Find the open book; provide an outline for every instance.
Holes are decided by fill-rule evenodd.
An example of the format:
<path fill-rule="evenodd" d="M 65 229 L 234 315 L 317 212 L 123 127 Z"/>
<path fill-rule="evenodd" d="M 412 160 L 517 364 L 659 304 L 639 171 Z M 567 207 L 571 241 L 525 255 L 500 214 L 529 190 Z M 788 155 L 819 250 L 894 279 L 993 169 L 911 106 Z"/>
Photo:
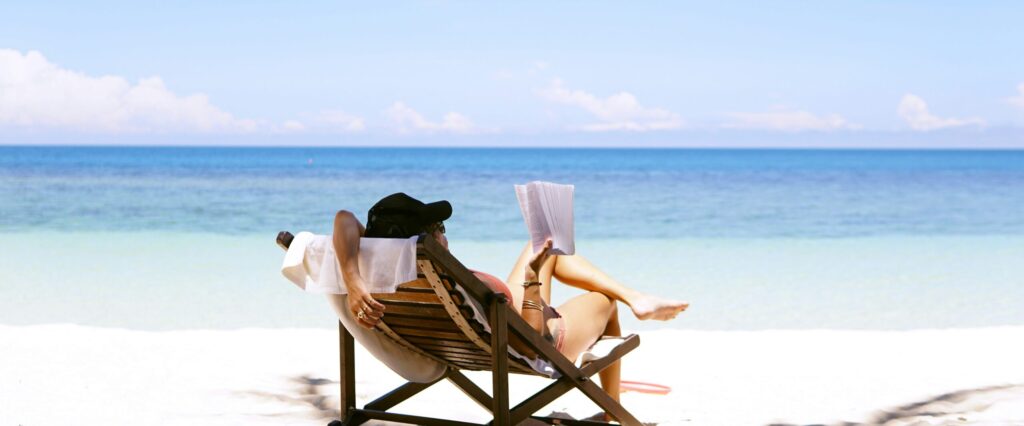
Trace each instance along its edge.
<path fill-rule="evenodd" d="M 524 185 L 515 185 L 516 194 L 531 240 L 533 251 L 537 252 L 543 247 L 545 240 L 549 238 L 553 240 L 552 254 L 559 255 L 571 255 L 575 254 L 574 237 L 573 196 L 574 186 L 557 184 L 548 182 L 535 181 Z"/>

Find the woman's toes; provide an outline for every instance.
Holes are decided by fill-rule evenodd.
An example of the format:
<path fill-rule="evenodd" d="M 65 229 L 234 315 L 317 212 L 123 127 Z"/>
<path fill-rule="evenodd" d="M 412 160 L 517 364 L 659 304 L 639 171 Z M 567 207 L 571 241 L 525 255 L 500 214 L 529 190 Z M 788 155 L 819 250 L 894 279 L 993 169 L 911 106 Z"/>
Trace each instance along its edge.
<path fill-rule="evenodd" d="M 690 305 L 686 302 L 673 300 L 644 295 L 636 299 L 631 305 L 634 315 L 641 320 L 647 320 L 651 319 L 664 321 L 672 319 Z"/>

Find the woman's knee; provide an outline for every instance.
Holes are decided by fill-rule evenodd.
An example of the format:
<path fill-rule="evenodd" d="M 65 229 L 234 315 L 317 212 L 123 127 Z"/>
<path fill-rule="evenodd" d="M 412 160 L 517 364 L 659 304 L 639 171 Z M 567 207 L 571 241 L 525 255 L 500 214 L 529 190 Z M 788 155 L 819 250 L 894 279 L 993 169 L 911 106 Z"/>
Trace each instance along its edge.
<path fill-rule="evenodd" d="M 345 222 L 353 220 L 358 220 L 355 215 L 351 212 L 346 210 L 340 210 L 336 213 L 334 221 L 335 225 L 338 225 Z"/>

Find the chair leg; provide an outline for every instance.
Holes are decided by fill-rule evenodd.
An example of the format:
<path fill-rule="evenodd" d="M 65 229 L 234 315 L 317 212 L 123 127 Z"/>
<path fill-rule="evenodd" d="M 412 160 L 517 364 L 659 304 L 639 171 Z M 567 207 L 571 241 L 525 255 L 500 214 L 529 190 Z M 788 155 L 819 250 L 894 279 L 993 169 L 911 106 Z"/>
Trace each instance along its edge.
<path fill-rule="evenodd" d="M 510 420 L 508 386 L 508 352 L 507 307 L 502 299 L 493 296 L 490 301 L 492 368 L 492 407 L 493 420 L 492 425 L 499 426 L 510 426 Z"/>
<path fill-rule="evenodd" d="M 356 393 L 355 386 L 355 370 L 354 339 L 348 332 L 340 321 L 338 322 L 339 332 L 340 390 L 340 406 L 339 415 L 341 424 L 348 425 L 357 425 L 365 422 L 365 419 L 358 419 L 354 412 L 356 403 L 355 400 Z"/>

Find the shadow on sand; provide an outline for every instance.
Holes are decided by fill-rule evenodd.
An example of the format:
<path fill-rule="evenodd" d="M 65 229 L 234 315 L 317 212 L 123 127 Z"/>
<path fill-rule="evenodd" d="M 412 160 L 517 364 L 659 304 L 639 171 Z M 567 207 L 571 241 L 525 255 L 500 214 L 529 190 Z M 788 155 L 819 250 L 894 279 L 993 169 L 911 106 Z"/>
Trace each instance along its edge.
<path fill-rule="evenodd" d="M 283 402 L 296 406 L 297 411 L 293 411 L 263 415 L 270 417 L 295 417 L 331 420 L 339 418 L 340 412 L 338 408 L 339 402 L 336 396 L 328 396 L 321 392 L 320 386 L 331 385 L 336 385 L 340 382 L 333 380 L 302 375 L 288 380 L 296 386 L 294 391 L 286 394 L 282 394 L 258 391 L 252 391 L 240 392 L 241 395 Z M 569 420 L 574 418 L 566 413 L 552 412 L 549 417 L 559 417 Z M 595 420 L 600 421 L 604 416 L 603 412 L 599 412 L 584 420 Z M 369 422 L 368 425 L 387 424 L 394 424 L 386 422 Z M 645 422 L 643 426 L 655 426 L 658 424 Z M 300 407 L 307 407 L 302 411 Z"/>
<path fill-rule="evenodd" d="M 943 394 L 928 399 L 878 411 L 864 422 L 848 422 L 834 423 L 829 426 L 906 425 L 1024 424 L 1024 410 L 1012 410 L 1000 414 L 1007 416 L 1020 416 L 1020 418 L 1010 418 L 985 416 L 978 420 L 979 415 L 995 405 L 1024 406 L 1024 384 L 1013 384 L 961 390 Z M 338 384 L 336 381 L 304 375 L 289 379 L 295 387 L 293 391 L 284 394 L 256 391 L 241 392 L 243 395 L 273 400 L 295 405 L 298 410 L 294 411 L 265 415 L 275 417 L 299 417 L 329 420 L 339 418 L 338 398 L 321 393 L 321 386 Z M 776 423 L 770 426 L 797 426 L 794 424 Z M 826 424 L 808 424 L 807 426 L 826 426 Z"/>
<path fill-rule="evenodd" d="M 273 417 L 286 417 L 290 416 L 297 417 L 329 420 L 338 418 L 340 414 L 338 397 L 324 395 L 320 390 L 320 386 L 335 384 L 339 382 L 328 379 L 320 378 L 304 375 L 292 378 L 288 381 L 295 385 L 294 391 L 284 394 L 256 391 L 240 392 L 244 395 L 283 402 L 297 406 L 296 408 L 304 407 L 308 409 L 295 412 L 288 412 L 265 415 Z"/>
<path fill-rule="evenodd" d="M 1024 424 L 1024 410 L 1013 410 L 1017 413 L 1005 413 L 1011 416 L 1023 416 L 1019 418 L 986 418 L 980 421 L 974 417 L 995 405 L 1004 403 L 1024 406 L 1024 384 L 1013 384 L 961 390 L 944 394 L 931 398 L 880 411 L 864 422 L 845 422 L 831 424 L 836 426 L 883 425 L 887 426 L 904 425 L 934 425 L 1005 424 Z M 771 426 L 795 426 L 791 424 L 774 424 Z"/>

